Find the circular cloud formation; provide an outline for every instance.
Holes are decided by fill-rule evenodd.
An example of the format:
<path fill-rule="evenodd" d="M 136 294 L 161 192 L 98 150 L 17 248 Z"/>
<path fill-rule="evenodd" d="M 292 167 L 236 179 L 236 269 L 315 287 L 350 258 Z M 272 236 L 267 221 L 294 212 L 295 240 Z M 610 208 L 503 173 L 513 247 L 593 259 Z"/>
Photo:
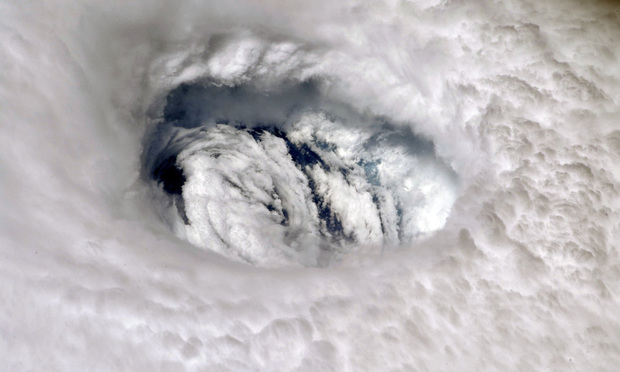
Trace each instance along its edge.
<path fill-rule="evenodd" d="M 620 254 L 620 132 L 617 125 L 620 114 L 620 23 L 614 2 L 566 0 L 396 1 L 231 1 L 111 0 L 106 2 L 7 0 L 0 3 L 0 296 L 0 354 L 6 370 L 152 370 L 191 371 L 578 370 L 615 371 L 620 363 Z"/>
<path fill-rule="evenodd" d="M 171 198 L 172 210 L 166 219 L 178 235 L 198 246 L 255 264 L 271 266 L 294 263 L 310 266 L 323 266 L 343 255 L 362 249 L 393 247 L 425 237 L 443 226 L 455 197 L 454 175 L 435 155 L 432 143 L 415 136 L 408 129 L 357 114 L 345 105 L 324 102 L 315 84 L 307 83 L 267 93 L 241 86 L 230 88 L 205 83 L 181 86 L 169 93 L 163 115 L 147 142 L 149 150 L 145 163 L 153 178 Z"/>

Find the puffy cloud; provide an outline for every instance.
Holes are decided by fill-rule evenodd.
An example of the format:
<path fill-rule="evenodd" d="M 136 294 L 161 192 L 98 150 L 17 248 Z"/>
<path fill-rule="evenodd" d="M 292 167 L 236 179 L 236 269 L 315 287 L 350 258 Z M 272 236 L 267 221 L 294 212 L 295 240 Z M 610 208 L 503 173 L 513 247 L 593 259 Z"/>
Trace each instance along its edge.
<path fill-rule="evenodd" d="M 8 1 L 0 5 L 0 274 L 4 310 L 0 318 L 0 352 L 6 369 L 24 370 L 43 365 L 52 370 L 158 370 L 311 370 L 462 369 L 467 370 L 616 369 L 618 360 L 618 184 L 618 21 L 610 2 L 535 1 L 285 2 L 276 1 L 194 2 L 150 1 L 93 3 Z M 168 195 L 152 181 L 153 172 L 168 159 L 182 168 L 185 184 Z M 328 222 L 353 239 L 331 240 Z M 298 267 L 326 261 L 338 257 L 329 268 Z M 361 244 L 385 241 L 382 254 Z M 259 122 L 281 130 L 253 132 Z M 238 263 L 225 255 L 256 263 L 267 268 Z M 322 198 L 312 199 L 313 179 Z M 321 255 L 331 243 L 335 257 Z M 181 179 L 173 166 L 166 175 Z"/>

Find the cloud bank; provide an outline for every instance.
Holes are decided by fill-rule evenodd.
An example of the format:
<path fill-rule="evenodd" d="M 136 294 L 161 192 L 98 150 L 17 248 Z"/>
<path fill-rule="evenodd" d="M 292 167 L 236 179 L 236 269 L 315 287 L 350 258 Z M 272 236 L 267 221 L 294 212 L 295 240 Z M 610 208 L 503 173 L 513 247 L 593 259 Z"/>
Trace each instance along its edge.
<path fill-rule="evenodd" d="M 615 370 L 620 354 L 618 212 L 620 133 L 617 128 L 620 24 L 614 3 L 481 1 L 339 2 L 156 2 L 59 3 L 7 1 L 0 5 L 0 248 L 1 295 L 5 303 L 0 318 L 0 351 L 7 369 L 92 370 L 538 370 Z"/>

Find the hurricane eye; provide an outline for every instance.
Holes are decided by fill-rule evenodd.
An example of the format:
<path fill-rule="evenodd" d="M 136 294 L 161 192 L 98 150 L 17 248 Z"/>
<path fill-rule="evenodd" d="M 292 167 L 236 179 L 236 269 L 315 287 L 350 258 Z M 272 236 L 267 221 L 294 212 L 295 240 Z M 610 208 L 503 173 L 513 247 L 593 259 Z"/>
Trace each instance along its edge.
<path fill-rule="evenodd" d="M 173 229 L 179 236 L 202 248 L 218 252 L 229 257 L 260 266 L 300 265 L 307 266 L 326 266 L 355 251 L 399 246 L 428 236 L 443 226 L 455 198 L 456 175 L 435 155 L 433 143 L 411 132 L 408 126 L 392 123 L 386 118 L 361 114 L 345 104 L 327 100 L 314 83 L 301 83 L 267 93 L 251 86 L 225 87 L 209 84 L 182 85 L 168 94 L 163 112 L 148 135 L 144 165 L 153 185 L 168 196 Z"/>

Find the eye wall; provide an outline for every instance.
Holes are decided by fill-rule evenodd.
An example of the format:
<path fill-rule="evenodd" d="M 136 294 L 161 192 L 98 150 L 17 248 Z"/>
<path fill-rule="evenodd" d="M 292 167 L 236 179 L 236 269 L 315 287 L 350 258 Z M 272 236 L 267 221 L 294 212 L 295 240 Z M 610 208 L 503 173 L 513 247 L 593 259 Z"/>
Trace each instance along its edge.
<path fill-rule="evenodd" d="M 434 0 L 395 2 L 131 2 L 5 2 L 0 8 L 0 274 L 5 309 L 0 315 L 0 353 L 10 371 L 44 367 L 53 370 L 473 370 L 615 370 L 619 361 L 618 276 L 619 74 L 620 32 L 617 2 L 535 1 L 460 2 Z"/>

